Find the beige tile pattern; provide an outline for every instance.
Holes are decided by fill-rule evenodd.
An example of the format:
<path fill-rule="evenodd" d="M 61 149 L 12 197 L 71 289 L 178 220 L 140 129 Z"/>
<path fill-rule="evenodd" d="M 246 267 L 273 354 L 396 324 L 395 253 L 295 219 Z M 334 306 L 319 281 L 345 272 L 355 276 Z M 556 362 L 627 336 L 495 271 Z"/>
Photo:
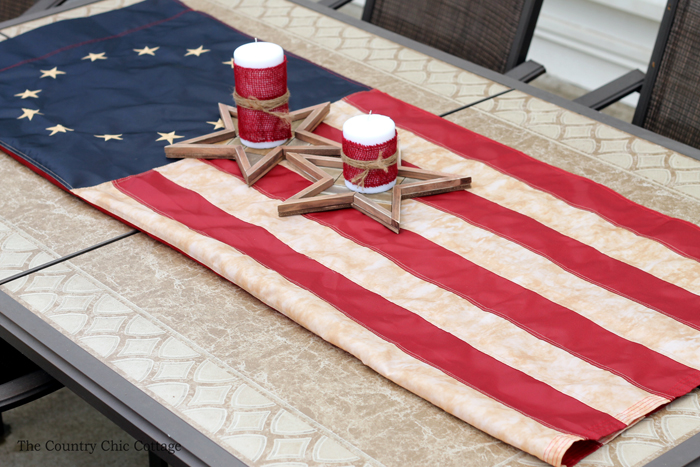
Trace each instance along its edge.
<path fill-rule="evenodd" d="M 0 216 L 0 280 L 2 280 L 59 258 L 59 256 L 49 248 L 37 241 L 6 218 Z M 12 282 L 8 287 L 13 288 L 25 285 L 28 279 L 24 278 Z M 61 265 L 52 266 L 52 271 L 62 271 Z"/>
<path fill-rule="evenodd" d="M 303 444 L 308 437 L 319 442 L 324 438 L 335 439 L 322 431 L 306 432 L 305 423 L 317 430 L 318 424 L 305 418 L 245 375 L 211 356 L 211 349 L 201 350 L 187 338 L 173 333 L 157 318 L 132 303 L 122 294 L 115 293 L 83 270 L 104 264 L 104 258 L 93 258 L 80 269 L 71 263 L 63 263 L 34 275 L 5 285 L 2 289 L 71 337 L 92 348 L 92 352 L 110 353 L 108 360 L 115 369 L 139 387 L 152 386 L 148 391 L 168 407 L 175 405 L 183 410 L 213 407 L 202 402 L 211 400 L 226 392 L 225 408 L 228 417 L 219 430 L 237 454 L 255 457 L 263 443 L 262 465 L 275 446 L 275 439 L 302 439 L 296 444 Z M 403 399 L 400 410 L 413 406 L 416 418 L 407 425 L 389 412 L 372 422 L 366 419 L 356 420 L 365 432 L 378 423 L 388 428 L 389 439 L 395 439 L 400 450 L 415 448 L 416 435 L 407 438 L 398 431 L 416 424 L 418 430 L 434 434 L 421 442 L 418 457 L 414 455 L 397 463 L 398 455 L 385 458 L 386 465 L 451 465 L 543 467 L 548 464 L 495 440 L 479 439 L 484 436 L 471 429 L 464 433 L 457 451 L 437 440 L 446 440 L 468 426 L 427 405 L 389 382 L 391 400 Z M 700 404 L 697 390 L 655 413 L 583 461 L 582 465 L 597 467 L 639 467 L 700 431 Z M 0 218 L 0 263 L 11 273 L 56 258 L 55 253 L 5 218 Z M 144 253 L 153 242 L 139 237 L 130 239 L 138 245 L 123 243 L 102 250 L 108 258 L 124 257 L 126 274 L 131 277 L 135 265 L 139 273 L 143 267 L 167 258 L 190 270 L 200 268 L 164 247 L 158 245 L 157 252 Z M 225 300 L 235 303 L 240 295 L 231 284 L 219 281 L 218 288 L 211 283 L 216 277 L 207 271 L 199 271 L 212 279 L 193 278 L 210 293 L 234 292 Z M 191 281 L 165 260 L 159 280 L 181 287 Z M 215 429 L 222 411 L 191 411 L 191 423 L 203 423 Z M 321 359 L 335 361 L 342 367 L 363 366 L 358 361 L 342 363 L 348 357 L 332 352 Z M 161 314 L 163 320 L 176 318 L 172 312 L 182 301 L 175 297 Z M 303 339 L 297 342 L 317 355 L 328 347 L 320 340 L 316 345 L 302 344 Z M 102 271 L 101 275 L 114 286 L 114 279 L 124 284 L 124 279 L 114 272 Z M 353 380 L 377 381 L 366 371 L 353 375 Z M 249 309 L 245 312 L 254 323 L 261 318 L 259 310 Z M 237 347 L 240 336 L 228 344 L 217 338 L 218 347 Z M 277 381 L 278 391 L 293 397 L 298 395 Z M 279 321 L 279 314 L 258 303 L 268 311 L 268 317 Z M 386 392 L 383 382 L 370 399 Z M 260 408 L 260 400 L 271 400 L 275 404 Z M 262 369 L 252 365 L 253 374 L 266 375 Z M 147 285 L 142 292 L 152 297 L 156 294 Z M 439 464 L 425 462 L 436 455 L 441 459 Z M 264 375 L 263 385 L 275 380 Z M 289 333 L 282 331 L 284 341 L 291 339 Z M 301 404 L 302 412 L 308 413 L 308 404 Z M 128 264 L 140 257 L 143 264 Z M 292 324 L 293 335 L 301 331 Z M 289 422 L 293 428 L 279 429 Z M 290 434 L 294 427 L 304 429 Z M 242 397 L 249 401 L 241 405 Z M 186 380 L 178 380 L 184 373 Z M 272 327 L 281 331 L 279 324 Z"/>
<path fill-rule="evenodd" d="M 487 113 L 497 119 L 517 127 L 522 128 L 546 140 L 575 151 L 583 160 L 590 159 L 643 180 L 647 183 L 651 190 L 663 189 L 679 198 L 700 202 L 700 161 L 693 159 L 593 120 L 518 91 L 513 91 L 475 106 L 478 111 Z M 581 160 L 580 165 L 587 164 Z"/>
<path fill-rule="evenodd" d="M 316 466 L 341 463 L 345 466 L 369 467 L 382 465 L 287 403 L 243 373 L 229 366 L 191 341 L 180 335 L 71 263 L 65 262 L 4 285 L 2 289 L 155 399 L 236 455 L 241 456 L 252 465 L 269 465 L 271 461 L 301 462 L 297 465 Z M 35 258 L 51 257 L 53 253 L 4 219 L 0 218 L 0 262 L 16 264 L 26 263 L 35 251 Z"/>

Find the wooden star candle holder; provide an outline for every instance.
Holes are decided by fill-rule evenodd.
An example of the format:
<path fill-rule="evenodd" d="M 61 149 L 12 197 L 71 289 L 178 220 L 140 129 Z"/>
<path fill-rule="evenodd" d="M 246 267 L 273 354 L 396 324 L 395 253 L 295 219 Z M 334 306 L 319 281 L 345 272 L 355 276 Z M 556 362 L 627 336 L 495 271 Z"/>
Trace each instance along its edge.
<path fill-rule="evenodd" d="M 340 147 L 324 147 L 324 154 L 312 154 L 320 151 L 321 147 L 303 147 L 287 147 L 282 150 L 286 153 L 286 159 L 295 169 L 314 182 L 311 186 L 289 198 L 278 206 L 278 213 L 280 217 L 350 208 L 358 210 L 396 233 L 400 233 L 400 216 L 401 200 L 443 193 L 465 189 L 471 187 L 471 178 L 407 167 L 399 166 L 397 176 L 404 179 L 387 192 L 375 195 L 369 195 L 351 191 L 339 182 L 338 178 L 321 168 L 337 169 L 342 174 L 343 163 L 340 157 Z M 389 203 L 382 202 L 386 196 Z M 388 209 L 381 204 L 389 204 Z"/>
<path fill-rule="evenodd" d="M 279 163 L 286 160 L 290 167 L 312 181 L 312 185 L 291 197 L 278 206 L 279 217 L 350 208 L 358 210 L 396 233 L 400 233 L 400 209 L 402 200 L 466 189 L 471 186 L 471 178 L 398 165 L 397 184 L 388 192 L 371 195 L 354 192 L 345 187 L 342 177 L 341 143 L 317 135 L 312 132 L 330 112 L 330 102 L 290 112 L 295 137 L 282 146 L 265 150 L 246 148 L 240 144 L 233 119 L 238 117 L 236 107 L 219 104 L 219 112 L 225 129 L 164 147 L 166 156 L 172 158 L 229 159 L 236 161 L 247 185 L 251 186 Z M 309 145 L 288 145 L 296 139 Z M 253 157 L 257 158 L 256 163 L 250 163 Z"/>

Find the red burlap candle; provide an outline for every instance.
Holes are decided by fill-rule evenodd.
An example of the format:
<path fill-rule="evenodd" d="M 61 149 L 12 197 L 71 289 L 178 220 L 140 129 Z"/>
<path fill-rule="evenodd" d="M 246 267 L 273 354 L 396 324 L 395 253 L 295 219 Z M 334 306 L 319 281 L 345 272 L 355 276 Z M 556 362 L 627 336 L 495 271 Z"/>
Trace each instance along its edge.
<path fill-rule="evenodd" d="M 342 141 L 343 161 L 343 173 L 346 185 L 352 190 L 364 193 L 378 193 L 392 188 L 395 183 L 398 169 L 397 164 L 397 138 L 396 133 L 393 138 L 383 143 L 372 145 L 365 145 L 354 142 L 344 137 Z"/>
<path fill-rule="evenodd" d="M 256 101 L 269 101 L 284 96 L 287 92 L 287 62 L 285 58 L 283 63 L 269 68 L 246 68 L 236 64 L 234 69 L 238 116 L 238 133 L 244 143 L 251 142 L 260 147 L 273 147 L 291 138 L 291 125 L 288 119 L 283 117 L 289 113 L 288 103 L 264 110 L 258 110 L 246 107 L 256 105 Z M 266 102 L 260 102 L 263 106 Z"/>

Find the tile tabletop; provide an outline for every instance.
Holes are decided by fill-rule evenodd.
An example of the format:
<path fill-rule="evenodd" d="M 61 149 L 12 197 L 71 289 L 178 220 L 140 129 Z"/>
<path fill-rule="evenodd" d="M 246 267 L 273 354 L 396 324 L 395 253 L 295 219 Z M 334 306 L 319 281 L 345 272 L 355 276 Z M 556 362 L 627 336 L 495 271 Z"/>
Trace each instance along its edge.
<path fill-rule="evenodd" d="M 1 289 L 167 408 L 250 465 L 335 465 L 363 467 L 385 465 L 499 466 L 545 466 L 540 461 L 486 435 L 382 377 L 345 352 L 335 348 L 234 285 L 165 246 L 139 234 L 6 284 Z M 448 117 L 451 121 L 570 172 L 590 178 L 651 209 L 698 224 L 700 220 L 700 162 L 515 90 Z M 503 86 L 284 0 L 185 0 L 190 7 L 202 10 L 246 33 L 278 43 L 291 52 L 434 113 L 444 112 L 507 89 Z M 127 232 L 131 229 L 45 181 L 9 157 L 0 156 L 0 279 Z M 637 467 L 700 431 L 700 403 L 694 391 L 636 425 L 603 449 L 582 461 L 581 465 Z M 94 14 L 134 4 L 135 0 L 108 0 L 2 31 L 9 38 L 53 21 Z"/>

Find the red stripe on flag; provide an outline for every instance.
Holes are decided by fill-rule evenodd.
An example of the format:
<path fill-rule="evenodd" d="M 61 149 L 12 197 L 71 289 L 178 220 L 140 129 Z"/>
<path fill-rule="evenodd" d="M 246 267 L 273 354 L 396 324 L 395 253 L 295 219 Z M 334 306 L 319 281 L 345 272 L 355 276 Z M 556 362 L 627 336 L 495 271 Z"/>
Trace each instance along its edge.
<path fill-rule="evenodd" d="M 237 219 L 205 200 L 201 195 L 177 185 L 154 170 L 143 174 L 112 182 L 119 190 L 157 212 L 181 223 L 196 231 L 227 244 L 280 274 L 292 282 L 332 304 L 340 311 L 384 339 L 398 346 L 405 352 L 435 367 L 490 397 L 555 429 L 591 439 L 597 439 L 623 429 L 625 425 L 611 416 L 596 410 L 507 365 L 475 349 L 453 335 L 434 326 L 418 316 L 363 288 L 338 273 L 295 251 L 264 229 Z"/>
<path fill-rule="evenodd" d="M 541 162 L 523 153 L 482 136 L 435 115 L 398 100 L 377 90 L 352 94 L 344 99 L 362 111 L 390 116 L 398 126 L 466 158 L 481 161 L 532 186 L 556 196 L 573 206 L 593 212 L 615 224 L 662 243 L 686 256 L 700 261 L 700 228 L 688 222 L 667 216 L 630 201 L 614 191 L 595 182 Z"/>
<path fill-rule="evenodd" d="M 306 215 L 306 217 L 328 226 L 353 241 L 377 251 L 410 273 L 458 295 L 484 310 L 507 319 L 538 338 L 547 341 L 596 366 L 606 369 L 651 392 L 666 397 L 674 398 L 685 394 L 700 384 L 700 372 L 679 363 L 642 345 L 627 340 L 607 330 L 588 319 L 492 272 L 410 231 L 403 230 L 399 236 L 359 212 L 348 209 Z M 306 179 L 278 165 L 253 186 L 272 198 L 286 199 L 310 185 Z M 450 195 L 456 197 L 464 210 L 477 205 L 477 214 L 490 205 L 482 203 L 480 198 L 468 192 L 457 192 L 424 198 L 432 202 L 446 197 L 451 202 Z M 206 161 L 223 171 L 242 179 L 236 162 L 224 160 Z M 494 204 L 494 209 L 501 209 L 499 220 L 507 227 L 520 228 L 515 224 L 520 215 Z M 541 234 L 555 242 L 563 236 L 537 223 L 541 229 L 527 233 L 534 236 Z M 600 268 L 608 268 L 616 261 L 599 254 Z M 661 287 L 669 284 L 655 278 Z M 506 215 L 513 213 L 513 220 Z"/>

